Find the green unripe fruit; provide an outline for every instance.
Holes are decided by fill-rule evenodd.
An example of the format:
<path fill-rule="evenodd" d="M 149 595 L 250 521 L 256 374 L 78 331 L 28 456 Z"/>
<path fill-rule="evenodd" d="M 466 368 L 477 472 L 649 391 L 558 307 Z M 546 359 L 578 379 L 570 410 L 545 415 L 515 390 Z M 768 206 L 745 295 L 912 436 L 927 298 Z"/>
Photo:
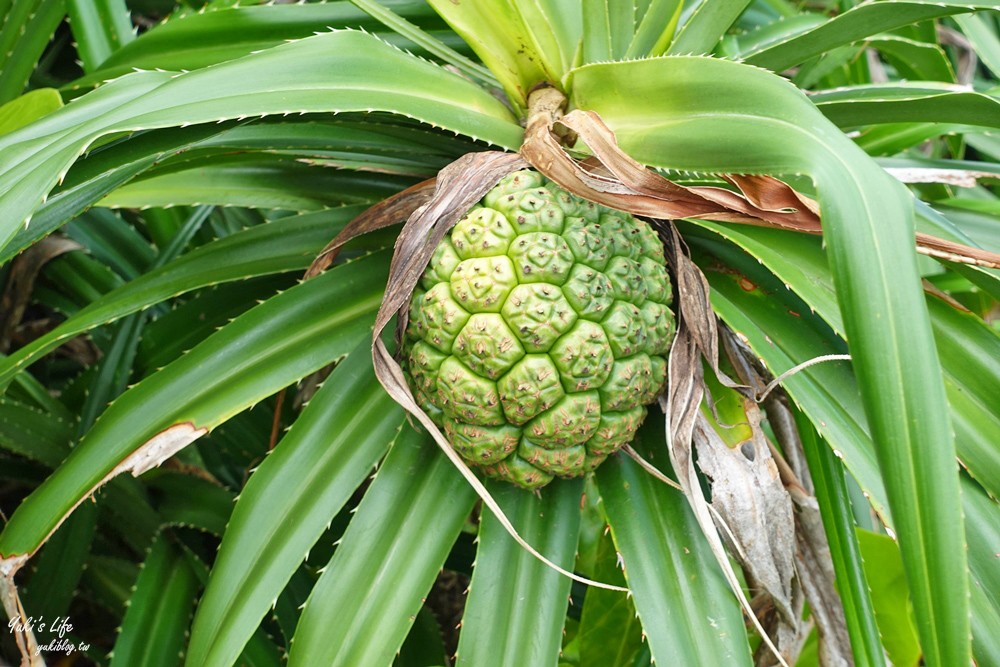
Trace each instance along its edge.
<path fill-rule="evenodd" d="M 402 365 L 419 403 L 442 428 L 458 454 L 488 474 L 527 488 L 542 486 L 556 477 L 574 477 L 590 471 L 633 438 L 650 404 L 665 386 L 667 353 L 675 331 L 670 280 L 658 234 L 644 221 L 578 198 L 531 170 L 509 174 L 460 220 L 436 250 L 411 301 Z"/>

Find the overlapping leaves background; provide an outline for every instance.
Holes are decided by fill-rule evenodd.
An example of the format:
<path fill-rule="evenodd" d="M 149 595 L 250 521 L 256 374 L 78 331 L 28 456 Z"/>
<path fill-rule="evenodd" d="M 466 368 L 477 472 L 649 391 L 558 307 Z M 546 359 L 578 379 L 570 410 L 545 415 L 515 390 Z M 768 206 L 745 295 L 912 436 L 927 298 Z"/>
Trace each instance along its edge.
<path fill-rule="evenodd" d="M 1000 72 L 996 4 L 909 1 L 807 4 L 706 0 L 254 3 L 2 0 L 0 14 L 0 544 L 4 573 L 29 615 L 70 615 L 97 664 L 444 664 L 456 642 L 460 664 L 749 664 L 757 645 L 684 497 L 626 459 L 533 497 L 501 486 L 490 488 L 525 540 L 567 569 L 629 585 L 633 597 L 575 586 L 515 546 L 427 437 L 406 423 L 371 373 L 371 329 L 385 287 L 394 229 L 360 237 L 320 277 L 299 280 L 329 239 L 366 208 L 480 149 L 518 150 L 528 92 L 540 80 L 562 87 L 571 107 L 596 111 L 634 159 L 686 185 L 726 185 L 714 174 L 774 174 L 820 203 L 825 236 L 707 220 L 677 225 L 693 259 L 709 280 L 712 308 L 774 375 L 817 356 L 851 353 L 853 361 L 816 364 L 783 382 L 814 486 L 803 490 L 821 514 L 853 651 L 838 656 L 862 664 L 1000 664 L 997 271 L 986 267 L 916 256 L 913 230 L 997 253 L 997 75 Z M 635 449 L 667 469 L 662 417 L 650 420 Z M 139 479 L 110 473 L 144 469 L 148 461 L 128 457 L 154 437 L 161 454 L 178 453 Z M 299 383 L 332 362 L 340 362 L 303 408 L 315 382 Z M 799 664 L 816 664 L 816 635 L 805 635 Z M 461 629 L 456 639 L 455 612 L 471 576 Z M 781 425 L 769 422 L 779 453 L 789 454 Z"/>

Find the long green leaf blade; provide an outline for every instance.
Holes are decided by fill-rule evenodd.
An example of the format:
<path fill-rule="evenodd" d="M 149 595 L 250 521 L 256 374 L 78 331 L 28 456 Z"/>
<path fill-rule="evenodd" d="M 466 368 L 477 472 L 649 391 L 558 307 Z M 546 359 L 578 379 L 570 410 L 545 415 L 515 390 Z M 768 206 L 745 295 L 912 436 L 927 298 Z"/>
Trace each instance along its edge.
<path fill-rule="evenodd" d="M 961 124 L 991 128 L 1000 128 L 1000 100 L 982 93 L 957 90 L 953 87 L 928 83 L 915 84 L 871 85 L 846 87 L 836 91 L 819 93 L 810 98 L 826 116 L 840 127 L 853 127 L 883 123 L 915 123 L 920 122 Z"/>
<path fill-rule="evenodd" d="M 262 209 L 276 209 L 300 212 L 382 200 L 413 184 L 413 179 L 370 174 L 365 172 L 335 170 L 289 157 L 248 155 L 202 161 L 192 167 L 143 175 L 106 196 L 96 205 L 114 208 L 164 207 L 199 205 L 235 206 Z"/>
<path fill-rule="evenodd" d="M 901 0 L 890 2 L 874 2 L 869 0 L 832 19 L 820 26 L 746 57 L 747 63 L 779 72 L 837 47 L 849 44 L 873 35 L 920 22 L 980 10 L 996 9 L 1000 7 L 995 0 L 986 0 L 982 2 L 964 2 L 929 0 Z"/>
<path fill-rule="evenodd" d="M 376 33 L 382 27 L 346 0 L 333 0 L 326 2 L 291 6 L 284 4 L 239 5 L 183 15 L 175 14 L 168 20 L 154 27 L 112 53 L 96 72 L 86 75 L 65 87 L 70 92 L 85 89 L 132 72 L 136 69 L 181 71 L 198 69 L 237 58 L 287 42 L 312 36 L 317 30 L 351 28 Z M 382 4 L 419 25 L 440 31 L 445 25 L 422 0 L 383 0 Z"/>
<path fill-rule="evenodd" d="M 22 94 L 32 72 L 66 12 L 65 0 L 15 0 L 6 4 L 5 14 L 0 22 L 0 104 L 13 100 Z"/>
<path fill-rule="evenodd" d="M 331 520 L 341 510 L 396 435 L 402 421 L 402 412 L 383 391 L 373 375 L 369 341 L 365 340 L 343 360 L 305 408 L 288 433 L 251 476 L 234 509 L 193 625 L 187 659 L 188 665 L 232 665 L 257 626 Z"/>
<path fill-rule="evenodd" d="M 154 542 L 137 580 L 112 656 L 111 667 L 171 667 L 177 664 L 177 657 L 182 653 L 189 620 L 198 586 L 198 579 L 181 550 L 173 544 L 168 533 L 161 533 Z"/>
<path fill-rule="evenodd" d="M 129 11 L 124 0 L 67 0 L 70 22 L 77 45 L 77 49 L 86 72 L 93 72 L 117 50 L 134 39 L 135 35 L 131 22 Z"/>
<path fill-rule="evenodd" d="M 966 664 L 970 661 L 968 579 L 960 564 L 966 562 L 954 441 L 949 421 L 938 409 L 946 400 L 939 362 L 920 285 L 913 246 L 913 198 L 822 116 L 800 91 L 770 73 L 739 64 L 705 58 L 675 57 L 616 64 L 584 66 L 574 73 L 574 101 L 578 107 L 595 109 L 618 134 L 619 144 L 635 158 L 652 166 L 708 172 L 808 173 L 817 182 L 829 255 L 859 384 L 904 557 L 929 665 Z"/>
<path fill-rule="evenodd" d="M 428 437 L 405 425 L 359 506 L 336 552 L 312 591 L 297 626 L 288 662 L 289 667 L 377 665 L 390 664 L 403 642 L 414 619 L 472 509 L 475 493 Z"/>
<path fill-rule="evenodd" d="M 540 667 L 557 665 L 571 581 L 535 558 L 514 542 L 492 514 L 485 514 L 481 520 L 478 550 L 457 653 L 458 666 L 479 667 L 536 665 Z M 493 483 L 486 485 L 522 537 L 553 562 L 566 569 L 571 569 L 575 560 L 580 523 L 579 505 L 582 486 L 581 480 L 558 480 L 542 489 L 539 498 L 507 483 Z"/>
<path fill-rule="evenodd" d="M 1000 40 L 995 29 L 995 23 L 991 25 L 989 15 L 957 15 L 954 19 L 973 46 L 976 54 L 995 77 L 1000 77 Z"/>
<path fill-rule="evenodd" d="M 661 664 L 671 661 L 680 665 L 752 665 L 739 604 L 728 586 L 688 504 L 682 494 L 664 485 L 623 454 L 608 459 L 596 473 L 604 508 L 654 660 Z M 655 455 L 665 456 L 664 430 L 651 415 L 649 423 L 640 429 L 635 446 L 644 457 Z M 664 462 L 654 459 L 659 466 Z"/>
<path fill-rule="evenodd" d="M 750 3 L 750 0 L 699 0 L 688 5 L 681 17 L 681 23 L 676 36 L 669 49 L 669 53 L 679 55 L 693 54 L 698 55 L 711 53 L 729 28 Z"/>
<path fill-rule="evenodd" d="M 800 412 L 796 412 L 796 422 L 815 487 L 815 491 L 830 549 L 839 594 L 842 602 L 855 663 L 861 667 L 886 665 L 867 581 L 865 577 L 843 467 L 827 444 L 819 438 L 814 427 Z"/>

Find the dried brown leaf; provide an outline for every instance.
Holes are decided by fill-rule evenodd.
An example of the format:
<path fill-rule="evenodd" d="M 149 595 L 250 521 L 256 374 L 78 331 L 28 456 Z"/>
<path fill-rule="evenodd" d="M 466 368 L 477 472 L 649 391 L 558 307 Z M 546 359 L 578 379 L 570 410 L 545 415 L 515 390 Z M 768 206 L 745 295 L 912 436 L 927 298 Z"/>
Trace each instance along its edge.
<path fill-rule="evenodd" d="M 787 396 L 781 390 L 771 393 L 763 403 L 768 420 L 785 456 L 772 448 L 771 452 L 783 484 L 788 491 L 795 510 L 796 568 L 797 579 L 810 606 L 812 618 L 818 630 L 820 664 L 826 667 L 847 667 L 854 663 L 842 602 L 835 586 L 835 579 L 829 547 L 816 499 L 812 494 L 813 485 Z M 738 377 L 760 395 L 764 386 L 770 384 L 770 375 L 744 343 L 727 328 L 722 328 L 724 348 Z"/>
<path fill-rule="evenodd" d="M 698 456 L 698 465 L 711 481 L 712 505 L 725 522 L 739 547 L 736 551 L 744 569 L 756 585 L 768 593 L 785 623 L 793 627 L 798 625 L 792 599 L 792 581 L 794 573 L 795 534 L 791 500 L 781 482 L 776 464 L 772 458 L 764 435 L 760 428 L 760 415 L 755 403 L 745 405 L 754 437 L 735 448 L 729 448 L 704 415 L 700 413 L 695 425 L 694 443 Z"/>
<path fill-rule="evenodd" d="M 832 560 L 817 501 L 815 497 L 793 491 L 791 495 L 796 511 L 797 557 L 796 561 L 798 578 L 809 603 L 812 617 L 816 625 L 819 637 L 819 652 L 820 664 L 824 667 L 849 667 L 855 665 L 841 599 L 835 587 L 835 574 L 832 567 Z"/>
<path fill-rule="evenodd" d="M 7 575 L 0 575 L 0 600 L 9 620 L 8 626 L 18 648 L 21 658 L 20 667 L 45 667 L 45 663 L 37 644 L 33 631 L 31 619 L 27 616 L 18 596 L 17 590 L 13 580 L 13 574 Z"/>
<path fill-rule="evenodd" d="M 83 248 L 77 242 L 62 237 L 52 236 L 43 239 L 20 254 L 12 263 L 5 288 L 0 298 L 0 353 L 6 353 L 9 349 L 12 337 L 22 318 L 25 310 L 32 297 L 35 279 L 47 262 L 67 252 Z"/>
<path fill-rule="evenodd" d="M 372 206 L 352 221 L 332 240 L 323 249 L 309 267 L 305 275 L 306 279 L 314 277 L 327 269 L 335 259 L 340 250 L 345 244 L 361 235 L 403 222 L 417 209 L 429 200 L 434 191 L 436 179 L 429 179 L 408 188 Z"/>
<path fill-rule="evenodd" d="M 766 628 L 760 623 L 743 591 L 739 580 L 728 558 L 721 533 L 725 533 L 733 544 L 737 543 L 725 521 L 713 514 L 711 507 L 704 495 L 692 456 L 692 442 L 700 415 L 699 408 L 705 389 L 699 348 L 687 325 L 686 319 L 681 318 L 668 361 L 668 390 L 659 402 L 666 415 L 666 437 L 669 457 L 685 496 L 720 568 L 733 593 L 762 637 L 765 645 L 771 650 L 783 667 L 787 667 L 787 663 Z"/>

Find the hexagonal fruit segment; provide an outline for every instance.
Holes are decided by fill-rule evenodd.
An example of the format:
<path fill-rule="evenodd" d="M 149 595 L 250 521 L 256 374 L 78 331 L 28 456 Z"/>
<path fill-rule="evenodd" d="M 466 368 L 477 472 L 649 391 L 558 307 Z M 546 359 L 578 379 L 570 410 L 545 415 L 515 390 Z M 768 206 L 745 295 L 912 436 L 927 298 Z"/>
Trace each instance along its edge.
<path fill-rule="evenodd" d="M 610 258 L 610 247 L 607 239 L 597 224 L 587 223 L 579 217 L 567 220 L 566 228 L 563 233 L 563 237 L 570 249 L 576 261 L 598 271 L 604 270 Z"/>
<path fill-rule="evenodd" d="M 447 236 L 442 241 L 435 250 L 427 268 L 421 278 L 421 285 L 428 290 L 438 283 L 450 281 L 450 277 L 461 260 Z"/>
<path fill-rule="evenodd" d="M 551 284 L 560 285 L 566 281 L 574 262 L 573 254 L 563 238 L 557 234 L 542 232 L 520 234 L 511 245 L 508 255 L 512 260 L 519 282 L 524 283 L 536 283 L 543 282 Z"/>
<path fill-rule="evenodd" d="M 565 218 L 580 217 L 582 199 L 565 190 L 558 185 L 554 185 L 550 182 L 547 187 L 552 191 L 553 199 L 564 214 Z"/>
<path fill-rule="evenodd" d="M 660 304 L 669 305 L 672 300 L 672 290 L 669 274 L 665 266 L 647 257 L 642 257 L 639 262 L 639 269 L 647 289 L 647 298 Z"/>
<path fill-rule="evenodd" d="M 411 342 L 421 339 L 421 334 L 417 326 L 417 322 L 418 314 L 415 309 L 417 304 L 423 299 L 426 291 L 418 285 L 411 295 L 409 307 L 407 315 L 407 322 L 405 332 L 405 337 L 406 341 Z"/>
<path fill-rule="evenodd" d="M 499 314 L 493 313 L 479 313 L 473 315 L 454 341 L 452 351 L 454 355 L 476 373 L 495 380 L 508 371 L 525 353 L 521 344 Z"/>
<path fill-rule="evenodd" d="M 559 374 L 549 355 L 533 354 L 525 357 L 520 361 L 497 383 L 500 399 L 506 417 L 511 423 L 521 425 L 552 406 L 564 396 Z"/>
<path fill-rule="evenodd" d="M 526 489 L 532 489 L 541 487 L 552 481 L 553 476 L 533 466 L 515 454 L 496 464 L 482 467 L 484 473 L 491 477 L 506 481 Z"/>
<path fill-rule="evenodd" d="M 410 317 L 413 329 L 420 338 L 445 353 L 450 353 L 453 341 L 468 321 L 470 314 L 453 299 L 449 283 L 438 283 L 421 297 L 411 302 Z"/>
<path fill-rule="evenodd" d="M 607 211 L 600 214 L 599 223 L 602 230 L 610 241 L 612 246 L 612 255 L 634 258 L 639 256 L 641 249 L 638 238 L 640 233 L 632 216 L 626 213 L 615 211 Z"/>
<path fill-rule="evenodd" d="M 437 380 L 442 363 L 447 359 L 448 355 L 435 348 L 423 340 L 415 342 L 410 350 L 408 370 L 416 387 L 426 392 L 429 396 L 433 396 L 437 389 Z"/>
<path fill-rule="evenodd" d="M 489 208 L 478 207 L 472 210 L 458 222 L 451 232 L 451 243 L 459 257 L 466 259 L 502 255 L 506 254 L 516 233 L 513 227 L 502 213 Z"/>
<path fill-rule="evenodd" d="M 503 200 L 514 201 L 511 197 L 517 193 L 539 188 L 544 184 L 545 180 L 541 174 L 533 170 L 521 170 L 504 176 L 493 189 L 484 196 L 482 202 L 485 206 L 496 209 Z"/>
<path fill-rule="evenodd" d="M 593 321 L 600 321 L 605 317 L 614 300 L 613 287 L 608 277 L 601 272 L 581 264 L 575 264 L 571 271 L 568 279 L 562 287 L 563 294 L 581 318 Z"/>
<path fill-rule="evenodd" d="M 519 234 L 534 232 L 544 232 L 558 234 L 562 232 L 565 215 L 549 189 L 542 187 L 511 194 L 511 196 L 502 198 L 497 204 L 497 209 L 506 215 Z"/>
<path fill-rule="evenodd" d="M 653 381 L 651 361 L 648 355 L 640 353 L 633 356 L 617 360 L 608 379 L 599 390 L 602 403 L 602 412 L 625 411 L 644 404 L 641 400 L 650 393 Z"/>
<path fill-rule="evenodd" d="M 487 465 L 497 463 L 516 450 L 521 439 L 521 429 L 508 424 L 497 426 L 485 426 L 466 424 L 447 417 L 444 421 L 444 430 L 454 449 L 464 458 L 470 462 L 479 465 Z"/>
<path fill-rule="evenodd" d="M 640 220 L 634 220 L 639 233 L 634 239 L 640 249 L 641 255 L 652 260 L 661 265 L 665 264 L 665 259 L 663 243 L 655 229 L 647 222 Z"/>
<path fill-rule="evenodd" d="M 549 352 L 560 374 L 566 392 L 579 392 L 597 388 L 605 381 L 610 373 L 614 359 L 610 345 L 602 327 L 591 322 L 581 320 L 555 343 Z"/>
<path fill-rule="evenodd" d="M 626 257 L 615 257 L 609 263 L 606 273 L 612 285 L 614 294 L 617 299 L 625 300 L 640 307 L 646 299 L 648 294 L 638 262 Z"/>
<path fill-rule="evenodd" d="M 667 361 L 665 357 L 657 355 L 650 356 L 651 368 L 651 380 L 648 392 L 640 400 L 641 404 L 647 405 L 653 402 L 665 388 L 668 369 Z"/>
<path fill-rule="evenodd" d="M 517 280 L 511 260 L 505 256 L 474 258 L 462 261 L 455 269 L 451 277 L 451 292 L 458 303 L 471 312 L 498 312 L 512 289 L 517 285 Z"/>
<path fill-rule="evenodd" d="M 600 207 L 592 202 L 570 193 L 557 184 L 550 181 L 547 187 L 553 194 L 555 200 L 565 215 L 564 225 L 568 225 L 572 217 L 586 222 L 597 222 L 600 214 Z"/>
<path fill-rule="evenodd" d="M 646 344 L 645 322 L 642 317 L 640 309 L 631 303 L 621 300 L 616 300 L 610 311 L 601 323 L 607 336 L 615 358 L 627 357 L 643 350 Z"/>
<path fill-rule="evenodd" d="M 652 355 L 666 355 L 669 351 L 675 332 L 676 323 L 674 314 L 669 308 L 652 301 L 646 301 L 640 310 L 641 317 L 643 321 L 646 335 L 645 346 L 645 351 Z"/>
<path fill-rule="evenodd" d="M 545 472 L 562 477 L 569 477 L 580 476 L 585 472 L 586 450 L 583 444 L 557 449 L 549 449 L 536 445 L 526 438 L 522 438 L 518 450 L 518 457 L 535 467 Z"/>
<path fill-rule="evenodd" d="M 632 441 L 646 414 L 646 407 L 639 406 L 627 411 L 602 413 L 598 427 L 593 435 L 585 444 L 588 456 L 595 457 L 606 457 Z"/>
<path fill-rule="evenodd" d="M 544 352 L 577 321 L 577 315 L 558 286 L 540 283 L 517 286 L 509 295 L 501 311 L 504 318 L 521 341 L 528 352 Z"/>
<path fill-rule="evenodd" d="M 414 392 L 414 397 L 418 405 L 438 427 L 443 427 L 443 421 L 445 418 L 443 411 L 436 405 L 432 396 L 418 386 Z"/>
<path fill-rule="evenodd" d="M 600 398 L 596 391 L 591 391 L 567 395 L 555 405 L 528 422 L 524 427 L 524 436 L 537 445 L 551 449 L 568 447 L 585 442 L 594 434 L 600 423 Z"/>
<path fill-rule="evenodd" d="M 439 371 L 437 392 L 438 398 L 437 403 L 448 417 L 469 424 L 487 426 L 498 426 L 505 422 L 495 382 L 477 375 L 454 357 L 450 357 L 442 363 Z"/>

